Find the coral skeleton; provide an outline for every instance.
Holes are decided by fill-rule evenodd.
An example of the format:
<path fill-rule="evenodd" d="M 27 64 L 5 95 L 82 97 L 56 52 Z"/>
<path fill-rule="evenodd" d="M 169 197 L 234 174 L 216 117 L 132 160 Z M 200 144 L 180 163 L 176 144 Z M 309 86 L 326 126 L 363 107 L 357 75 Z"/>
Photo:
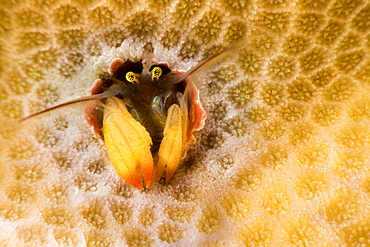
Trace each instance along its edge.
<path fill-rule="evenodd" d="M 0 246 L 370 246 L 370 29 L 370 3 L 364 0 L 146 0 L 75 0 L 8 0 L 0 2 Z M 60 109 L 19 125 L 18 119 L 61 103 L 88 95 L 93 82 L 107 71 L 109 63 L 115 58 L 138 62 L 152 51 L 157 61 L 166 62 L 174 69 L 186 71 L 204 59 L 240 42 L 240 48 L 220 61 L 198 71 L 190 77 L 198 87 L 203 106 L 208 116 L 203 130 L 196 134 L 197 142 L 189 150 L 184 162 L 169 182 L 154 182 L 149 189 L 141 191 L 124 182 L 111 165 L 105 150 L 91 132 L 82 113 L 83 103 Z"/>

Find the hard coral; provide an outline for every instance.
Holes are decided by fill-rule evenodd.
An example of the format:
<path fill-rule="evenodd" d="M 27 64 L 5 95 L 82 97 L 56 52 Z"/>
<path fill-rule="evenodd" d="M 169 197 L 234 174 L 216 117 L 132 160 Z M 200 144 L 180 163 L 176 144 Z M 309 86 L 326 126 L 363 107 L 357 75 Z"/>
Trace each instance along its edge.
<path fill-rule="evenodd" d="M 0 246 L 53 245 L 84 246 L 254 246 L 258 245 L 271 246 L 299 245 L 306 246 L 370 246 L 369 180 L 370 168 L 369 94 L 370 48 L 369 44 L 370 6 L 365 0 L 309 0 L 285 1 L 179 0 L 167 1 L 101 0 L 85 1 L 29 0 L 26 5 L 21 1 L 1 1 L 0 6 L 0 122 Z M 116 57 L 138 61 L 146 54 L 145 47 L 152 47 L 156 60 L 170 63 L 171 68 L 186 70 L 204 58 L 246 38 L 248 43 L 221 63 L 201 71 L 192 77 L 201 90 L 201 98 L 209 117 L 196 145 L 190 150 L 185 163 L 168 184 L 157 183 L 143 193 L 124 183 L 115 172 L 101 147 L 91 135 L 78 107 L 60 110 L 19 128 L 17 134 L 9 136 L 7 130 L 13 118 L 19 118 L 62 102 L 86 95 L 93 82 L 106 71 L 110 61 Z"/>

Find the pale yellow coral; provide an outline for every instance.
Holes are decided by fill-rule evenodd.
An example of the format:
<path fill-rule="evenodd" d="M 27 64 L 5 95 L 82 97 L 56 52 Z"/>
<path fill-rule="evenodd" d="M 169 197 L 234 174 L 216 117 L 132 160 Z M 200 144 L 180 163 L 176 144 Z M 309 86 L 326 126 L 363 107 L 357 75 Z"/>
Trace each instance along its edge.
<path fill-rule="evenodd" d="M 370 89 L 370 4 L 363 0 L 206 0 L 162 0 L 158 1 L 110 0 L 79 1 L 35 0 L 22 1 L 13 0 L 0 2 L 0 133 L 0 246 L 64 246 L 362 246 L 370 246 L 370 103 L 369 99 Z M 236 54 L 232 54 L 223 62 L 192 77 L 199 86 L 208 118 L 205 128 L 198 135 L 198 142 L 189 152 L 188 159 L 168 184 L 155 183 L 150 189 L 142 192 L 124 183 L 111 166 L 105 152 L 91 133 L 81 114 L 79 105 L 72 109 L 63 109 L 19 127 L 18 134 L 9 135 L 8 127 L 14 127 L 14 118 L 19 118 L 65 101 L 87 95 L 91 85 L 106 69 L 113 58 L 140 60 L 147 50 L 153 50 L 157 60 L 169 62 L 171 68 L 187 70 L 198 62 L 230 45 L 248 38 L 248 42 Z"/>

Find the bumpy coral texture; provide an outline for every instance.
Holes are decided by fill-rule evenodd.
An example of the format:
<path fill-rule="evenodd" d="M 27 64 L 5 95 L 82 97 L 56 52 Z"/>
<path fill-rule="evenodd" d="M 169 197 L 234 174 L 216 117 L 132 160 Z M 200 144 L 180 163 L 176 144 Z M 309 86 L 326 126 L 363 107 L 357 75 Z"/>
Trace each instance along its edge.
<path fill-rule="evenodd" d="M 370 246 L 370 119 L 370 4 L 364 0 L 206 0 L 161 0 L 157 1 L 111 0 L 101 1 L 11 0 L 1 1 L 0 12 L 0 114 L 1 118 L 0 211 L 0 246 L 11 246 L 244 246 Z M 6 130 L 17 119 L 62 102 L 87 95 L 91 85 L 107 68 L 110 61 L 116 57 L 138 61 L 152 49 L 158 61 L 167 61 L 172 68 L 187 70 L 206 57 L 242 40 L 246 41 L 237 52 L 229 53 L 223 61 L 204 68 L 192 78 L 199 87 L 208 118 L 205 128 L 198 134 L 198 142 L 189 152 L 188 158 L 168 184 L 157 183 L 143 192 L 128 185 L 119 178 L 110 164 L 105 152 L 91 133 L 81 114 L 81 105 L 60 110 L 27 123 L 12 134 Z"/>

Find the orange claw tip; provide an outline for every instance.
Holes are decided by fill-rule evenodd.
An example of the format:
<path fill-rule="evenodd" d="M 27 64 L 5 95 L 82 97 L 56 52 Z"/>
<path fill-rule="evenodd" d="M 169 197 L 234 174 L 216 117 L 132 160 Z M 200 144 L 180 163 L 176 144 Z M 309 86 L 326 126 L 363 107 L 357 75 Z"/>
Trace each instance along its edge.
<path fill-rule="evenodd" d="M 115 166 L 116 170 L 118 174 L 124 181 L 137 188 L 141 190 L 143 190 L 150 187 L 152 183 L 153 176 L 154 170 L 153 161 L 151 158 L 145 160 L 139 161 L 137 166 L 136 167 L 132 166 L 127 166 L 123 167 L 119 166 Z"/>
<path fill-rule="evenodd" d="M 137 173 L 135 174 L 119 174 L 122 179 L 129 184 L 141 190 L 144 190 L 144 186 L 143 185 L 139 174 Z"/>
<path fill-rule="evenodd" d="M 137 167 L 137 171 L 140 175 L 143 181 L 142 182 L 144 188 L 148 188 L 151 186 L 153 178 L 154 173 L 154 169 L 153 160 L 151 156 L 150 158 L 148 158 L 144 161 L 139 161 L 139 166 Z"/>

